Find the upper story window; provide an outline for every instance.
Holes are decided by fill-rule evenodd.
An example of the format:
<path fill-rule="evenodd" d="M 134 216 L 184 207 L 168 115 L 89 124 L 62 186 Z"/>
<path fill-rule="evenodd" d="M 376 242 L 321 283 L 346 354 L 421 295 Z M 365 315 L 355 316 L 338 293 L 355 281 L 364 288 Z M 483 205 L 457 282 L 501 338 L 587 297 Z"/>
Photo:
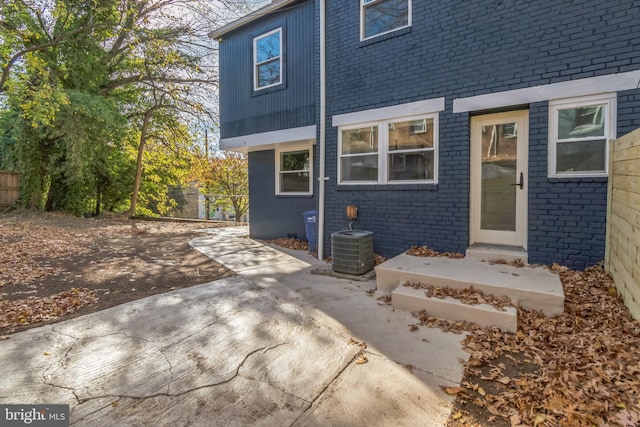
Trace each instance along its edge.
<path fill-rule="evenodd" d="M 389 120 L 340 128 L 339 136 L 339 184 L 357 184 L 435 183 L 437 166 L 437 113 L 424 116 Z"/>
<path fill-rule="evenodd" d="M 361 40 L 366 39 L 406 27 L 411 25 L 411 0 L 361 0 Z"/>
<path fill-rule="evenodd" d="M 274 86 L 282 83 L 282 28 L 279 28 L 254 38 L 253 43 L 254 81 L 254 90 L 258 90 Z"/>
<path fill-rule="evenodd" d="M 595 96 L 560 100 L 550 102 L 549 149 L 549 177 L 583 177 L 606 176 L 608 163 L 608 146 L 609 140 L 615 138 L 615 93 Z"/>
<path fill-rule="evenodd" d="M 311 146 L 296 147 L 276 150 L 276 194 L 283 195 L 309 195 L 313 194 L 312 179 L 313 150 Z"/>

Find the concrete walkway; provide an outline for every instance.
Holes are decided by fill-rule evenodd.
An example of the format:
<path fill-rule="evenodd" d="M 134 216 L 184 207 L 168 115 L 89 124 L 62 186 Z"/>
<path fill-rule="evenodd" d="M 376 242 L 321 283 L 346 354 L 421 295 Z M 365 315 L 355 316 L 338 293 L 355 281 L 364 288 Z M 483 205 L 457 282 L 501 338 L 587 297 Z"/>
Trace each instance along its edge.
<path fill-rule="evenodd" d="M 369 296 L 366 291 L 375 287 L 375 282 L 357 282 L 309 274 L 316 261 L 304 253 L 278 250 L 247 238 L 247 228 L 212 229 L 210 234 L 192 241 L 192 246 L 241 274 L 236 277 L 154 296 L 78 318 L 12 335 L 9 340 L 0 341 L 0 403 L 68 403 L 71 407 L 71 424 L 92 426 L 261 425 L 267 426 L 352 425 L 442 426 L 448 417 L 453 399 L 441 392 L 440 385 L 458 385 L 464 372 L 460 361 L 468 357 L 459 343 L 463 336 L 426 328 L 411 333 L 409 327 L 416 319 L 376 300 L 379 294 Z M 352 338 L 368 344 L 365 349 L 348 341 Z M 359 364 L 365 356 L 367 363 Z"/>

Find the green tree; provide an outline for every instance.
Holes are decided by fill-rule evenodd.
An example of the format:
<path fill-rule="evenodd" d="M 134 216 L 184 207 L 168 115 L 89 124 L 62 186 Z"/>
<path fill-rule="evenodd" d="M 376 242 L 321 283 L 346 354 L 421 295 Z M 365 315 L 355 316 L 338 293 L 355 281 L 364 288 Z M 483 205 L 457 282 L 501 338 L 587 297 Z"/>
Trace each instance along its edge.
<path fill-rule="evenodd" d="M 212 166 L 211 172 L 211 189 L 214 195 L 218 197 L 222 196 L 217 203 L 230 203 L 234 210 L 235 214 L 235 222 L 239 221 L 241 217 L 248 213 L 249 207 L 249 202 L 248 193 L 249 189 L 248 180 L 248 161 L 246 155 L 232 152 L 220 152 L 217 156 L 213 157 L 211 162 Z"/>
<path fill-rule="evenodd" d="M 23 173 L 24 199 L 30 206 L 41 206 L 48 210 L 63 209 L 81 213 L 92 202 L 98 214 L 101 204 L 110 209 L 123 207 L 123 196 L 132 197 L 128 212 L 136 213 L 138 191 L 160 191 L 157 186 L 143 185 L 144 171 L 155 169 L 149 162 L 160 161 L 158 157 L 144 156 L 150 130 L 154 135 L 174 133 L 173 140 L 192 141 L 184 135 L 188 126 L 176 126 L 177 121 L 187 123 L 191 120 L 212 120 L 216 115 L 204 99 L 215 87 L 214 51 L 204 34 L 212 27 L 203 21 L 206 2 L 191 0 L 28 0 L 10 1 L 1 5 L 0 46 L 0 93 L 5 93 L 7 114 L 18 118 L 18 122 L 3 138 L 2 161 L 15 163 Z M 131 157 L 130 146 L 133 135 L 137 135 L 137 153 Z M 179 161 L 172 165 L 181 169 L 186 163 Z M 170 171 L 172 176 L 180 176 L 182 171 Z M 159 196 L 141 198 L 148 201 Z M 129 180 L 121 177 L 130 172 Z"/>

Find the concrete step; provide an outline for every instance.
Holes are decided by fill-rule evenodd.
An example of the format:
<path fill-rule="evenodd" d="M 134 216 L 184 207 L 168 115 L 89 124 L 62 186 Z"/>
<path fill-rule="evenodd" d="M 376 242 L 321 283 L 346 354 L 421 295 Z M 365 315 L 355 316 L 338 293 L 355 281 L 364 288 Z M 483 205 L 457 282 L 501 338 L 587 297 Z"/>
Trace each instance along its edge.
<path fill-rule="evenodd" d="M 470 321 L 485 327 L 492 326 L 497 327 L 503 331 L 515 333 L 517 329 L 517 310 L 513 307 L 505 307 L 503 312 L 488 304 L 469 305 L 451 297 L 439 298 L 425 296 L 425 289 L 417 289 L 401 285 L 392 291 L 392 304 L 394 308 L 409 312 L 417 312 L 424 310 L 431 316 L 453 321 Z"/>
<path fill-rule="evenodd" d="M 503 264 L 493 264 L 472 258 L 454 259 L 443 257 L 418 257 L 402 254 L 375 267 L 377 290 L 390 292 L 406 281 L 413 281 L 436 286 L 463 289 L 471 286 L 487 294 L 498 296 L 507 295 L 515 304 L 541 311 L 548 315 L 563 313 L 564 303 L 564 294 L 562 284 L 558 275 L 543 267 L 524 267 L 520 268 Z"/>
<path fill-rule="evenodd" d="M 528 264 L 528 255 L 527 251 L 519 247 L 504 246 L 480 244 L 472 244 L 466 251 L 466 258 L 471 258 L 483 261 L 497 261 L 502 260 L 510 263 L 517 260 L 521 260 L 524 264 Z"/>

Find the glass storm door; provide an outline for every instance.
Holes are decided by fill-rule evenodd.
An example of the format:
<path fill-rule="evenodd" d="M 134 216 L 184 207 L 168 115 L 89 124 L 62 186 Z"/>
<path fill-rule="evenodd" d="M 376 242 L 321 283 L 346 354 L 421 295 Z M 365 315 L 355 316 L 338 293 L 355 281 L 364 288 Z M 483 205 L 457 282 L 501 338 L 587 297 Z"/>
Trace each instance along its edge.
<path fill-rule="evenodd" d="M 471 211 L 470 244 L 477 243 L 515 246 L 526 248 L 527 214 L 527 187 L 528 183 L 527 164 L 528 138 L 528 110 L 471 117 Z"/>

